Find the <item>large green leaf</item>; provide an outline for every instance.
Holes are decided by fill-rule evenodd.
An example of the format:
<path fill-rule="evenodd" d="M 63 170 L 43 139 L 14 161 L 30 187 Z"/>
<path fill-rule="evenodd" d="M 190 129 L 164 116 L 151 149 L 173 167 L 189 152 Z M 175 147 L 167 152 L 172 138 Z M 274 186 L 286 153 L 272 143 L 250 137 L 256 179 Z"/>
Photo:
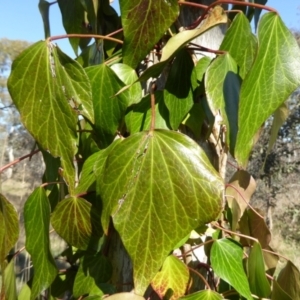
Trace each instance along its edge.
<path fill-rule="evenodd" d="M 180 300 L 182 299 L 183 300 L 220 300 L 224 299 L 221 295 L 211 290 L 202 290 L 204 291 L 197 292 L 180 298 Z"/>
<path fill-rule="evenodd" d="M 138 64 L 145 57 L 176 19 L 179 14 L 179 8 L 177 0 L 166 0 L 168 1 L 160 0 L 153 1 L 145 0 L 133 0 L 129 1 L 125 0 L 120 0 L 120 6 L 122 23 L 124 30 L 124 36 L 123 55 L 124 63 L 134 68 L 136 68 Z"/>
<path fill-rule="evenodd" d="M 245 273 L 243 267 L 242 258 L 243 260 L 243 248 L 233 240 L 225 238 L 214 241 L 211 250 L 211 261 L 212 267 L 217 276 L 221 277 L 225 281 L 235 288 L 237 292 L 247 299 L 253 299 L 250 290 L 248 281 Z"/>
<path fill-rule="evenodd" d="M 227 31 L 220 47 L 220 50 L 228 51 L 237 63 L 239 67 L 239 75 L 244 79 L 251 66 L 256 55 L 257 47 L 257 41 L 255 36 L 252 32 L 250 24 L 244 14 L 241 12 L 236 15 L 230 27 Z"/>
<path fill-rule="evenodd" d="M 239 129 L 235 151 L 235 156 L 240 165 L 246 166 L 253 143 L 253 139 L 256 133 L 262 124 L 288 97 L 300 84 L 300 51 L 296 41 L 292 34 L 286 27 L 278 15 L 274 13 L 267 13 L 261 19 L 258 29 L 258 38 L 259 46 L 257 55 L 253 65 L 243 83 L 241 88 L 239 114 Z"/>
<path fill-rule="evenodd" d="M 131 134 L 139 132 L 144 130 L 148 130 L 150 128 L 151 118 L 151 105 L 150 94 L 143 98 L 141 102 L 137 104 L 132 106 L 126 115 L 125 118 L 127 129 Z M 164 102 L 164 95 L 162 91 L 155 91 L 155 128 L 164 129 L 170 129 L 169 122 L 168 123 L 169 117 L 169 113 L 167 108 Z"/>
<path fill-rule="evenodd" d="M 123 93 L 117 96 L 113 96 L 125 85 L 110 68 L 103 63 L 102 65 L 90 67 L 86 69 L 87 74 L 89 77 L 92 84 L 93 99 L 95 114 L 95 126 L 101 141 L 101 146 L 104 148 L 108 146 L 113 140 L 117 132 L 119 124 L 123 117 L 128 104 L 128 99 L 126 98 L 126 94 Z"/>
<path fill-rule="evenodd" d="M 102 223 L 105 231 L 107 232 L 111 216 L 115 226 L 133 262 L 135 287 L 137 294 L 143 294 L 148 285 L 158 271 L 169 252 L 175 247 L 177 243 L 187 236 L 192 229 L 216 219 L 222 209 L 222 201 L 223 181 L 210 163 L 204 152 L 195 142 L 186 136 L 177 132 L 162 130 L 156 130 L 152 132 L 141 132 L 133 135 L 116 145 L 107 158 L 103 174 L 97 181 L 103 202 Z"/>
<path fill-rule="evenodd" d="M 253 294 L 261 298 L 267 298 L 270 296 L 271 292 L 270 284 L 265 274 L 265 267 L 264 260 L 261 247 L 259 243 L 255 242 L 252 247 L 250 253 L 248 260 L 248 273 L 249 283 L 252 294 Z"/>
<path fill-rule="evenodd" d="M 238 129 L 238 114 L 239 96 L 241 81 L 238 72 L 238 67 L 236 63 L 228 53 L 224 55 L 221 55 L 213 61 L 207 70 L 205 78 L 207 101 L 212 112 L 215 116 L 220 113 L 223 120 L 222 123 L 226 125 L 226 142 L 229 146 L 231 153 L 233 153 Z"/>
<path fill-rule="evenodd" d="M 101 283 L 107 282 L 110 278 L 112 273 L 111 265 L 107 257 L 103 256 L 100 252 L 95 255 L 89 254 L 84 255 L 80 262 L 80 266 L 75 279 L 73 289 L 73 296 L 78 297 L 86 294 L 93 295 L 98 295 L 103 296 L 104 294 L 101 288 Z"/>
<path fill-rule="evenodd" d="M 76 151 L 76 132 L 77 114 L 81 113 L 93 121 L 93 110 L 91 101 L 90 86 L 88 78 L 80 65 L 61 52 L 58 48 L 50 43 L 41 41 L 36 43 L 27 49 L 13 62 L 11 75 L 8 80 L 8 88 L 14 102 L 21 115 L 22 121 L 29 131 L 42 147 L 56 157 L 60 155 L 63 168 L 63 175 L 69 186 L 70 192 L 74 189 L 75 181 L 75 173 L 73 163 L 73 158 Z"/>
<path fill-rule="evenodd" d="M 186 265 L 176 257 L 170 254 L 166 259 L 161 270 L 155 276 L 151 283 L 153 289 L 154 289 L 161 299 L 165 296 L 169 296 L 171 300 L 177 299 L 181 296 L 185 294 L 189 280 L 189 271 Z"/>
<path fill-rule="evenodd" d="M 80 249 L 85 250 L 89 248 L 95 248 L 96 242 L 101 235 L 101 226 L 99 223 L 99 215 L 97 211 L 93 208 L 91 204 L 84 199 L 75 197 L 71 197 L 61 201 L 56 207 L 51 217 L 51 223 L 53 227 L 60 236 L 67 242 L 76 247 Z"/>
<path fill-rule="evenodd" d="M 25 246 L 31 257 L 34 268 L 34 275 L 31 290 L 31 299 L 35 299 L 41 292 L 49 287 L 56 277 L 57 269 L 53 258 L 50 251 L 49 231 L 50 221 L 50 205 L 45 190 L 41 187 L 37 187 L 27 200 L 24 207 L 24 219 L 26 238 Z"/>
<path fill-rule="evenodd" d="M 174 61 L 169 72 L 164 91 L 164 100 L 166 105 L 169 110 L 170 120 L 171 127 L 175 130 L 177 130 L 180 124 L 193 105 L 193 94 L 191 81 L 191 77 L 194 66 L 190 53 L 183 49 L 181 52 L 179 52 Z"/>
<path fill-rule="evenodd" d="M 0 193 L 0 267 L 2 267 L 2 264 L 9 252 L 17 241 L 18 240 L 19 232 L 18 215 L 13 205 Z"/>

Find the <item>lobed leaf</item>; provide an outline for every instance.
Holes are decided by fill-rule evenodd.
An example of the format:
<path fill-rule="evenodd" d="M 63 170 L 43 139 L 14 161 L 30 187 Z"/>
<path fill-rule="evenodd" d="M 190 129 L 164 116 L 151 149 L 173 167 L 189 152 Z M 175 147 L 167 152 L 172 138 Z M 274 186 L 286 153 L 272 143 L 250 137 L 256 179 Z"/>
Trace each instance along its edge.
<path fill-rule="evenodd" d="M 31 290 L 31 295 L 30 299 L 34 299 L 43 291 L 49 287 L 56 277 L 57 271 L 56 265 L 50 251 L 49 231 L 50 227 L 50 205 L 44 188 L 38 186 L 27 200 L 24 207 L 24 221 L 26 237 L 26 241 L 25 246 L 31 257 L 34 268 L 34 275 Z"/>
<path fill-rule="evenodd" d="M 141 132 L 133 135 L 116 145 L 108 156 L 101 176 L 97 179 L 97 183 L 103 203 L 102 223 L 105 231 L 107 232 L 111 216 L 118 232 L 133 262 L 136 294 L 143 294 L 150 282 L 158 271 L 169 252 L 193 229 L 216 219 L 222 208 L 222 200 L 223 182 L 200 147 L 192 140 L 185 135 L 175 132 L 163 130 L 156 130 L 152 132 Z"/>
<path fill-rule="evenodd" d="M 238 123 L 239 129 L 235 150 L 235 156 L 241 166 L 246 166 L 253 144 L 253 139 L 256 133 L 262 124 L 288 97 L 300 84 L 300 51 L 296 41 L 292 34 L 284 24 L 278 15 L 274 13 L 267 13 L 261 19 L 258 29 L 258 40 L 259 46 L 256 58 L 250 70 L 241 87 L 239 113 Z"/>

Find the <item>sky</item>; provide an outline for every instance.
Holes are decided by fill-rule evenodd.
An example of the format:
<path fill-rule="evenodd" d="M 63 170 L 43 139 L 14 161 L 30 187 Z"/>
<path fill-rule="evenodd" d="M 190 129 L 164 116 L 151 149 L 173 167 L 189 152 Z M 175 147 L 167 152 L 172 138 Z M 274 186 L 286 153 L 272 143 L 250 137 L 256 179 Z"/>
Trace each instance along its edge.
<path fill-rule="evenodd" d="M 5 38 L 22 40 L 26 40 L 30 42 L 36 42 L 45 38 L 44 36 L 42 19 L 39 12 L 38 5 L 39 0 L 0 0 L 0 38 Z M 268 0 L 267 5 L 276 9 L 280 14 L 287 27 L 300 30 L 300 0 Z M 50 7 L 51 36 L 59 35 L 65 33 L 62 23 L 60 12 L 57 4 L 55 4 Z M 57 41 L 56 42 L 62 50 L 72 57 L 75 57 L 67 39 Z M 114 0 L 113 5 L 118 11 L 118 0 Z M 48 2 L 54 2 L 52 0 Z"/>

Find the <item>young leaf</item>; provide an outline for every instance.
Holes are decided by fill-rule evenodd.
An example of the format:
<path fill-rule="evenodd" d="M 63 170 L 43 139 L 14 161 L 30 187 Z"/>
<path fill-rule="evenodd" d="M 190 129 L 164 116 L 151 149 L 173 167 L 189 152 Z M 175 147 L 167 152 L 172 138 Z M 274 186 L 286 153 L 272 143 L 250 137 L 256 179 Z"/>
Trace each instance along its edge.
<path fill-rule="evenodd" d="M 299 300 L 300 298 L 300 273 L 296 266 L 290 261 L 288 261 L 285 267 L 282 269 L 277 278 L 277 282 L 282 289 L 284 291 L 294 300 Z"/>
<path fill-rule="evenodd" d="M 136 68 L 138 64 L 149 52 L 176 19 L 179 13 L 179 8 L 177 0 L 166 0 L 168 1 L 160 0 L 153 1 L 143 0 L 133 0 L 129 1 L 125 0 L 120 0 L 120 6 L 122 23 L 124 30 L 124 34 L 123 57 L 124 63 L 134 68 Z"/>
<path fill-rule="evenodd" d="M 170 119 L 170 124 L 173 129 L 177 130 L 180 124 L 193 105 L 193 94 L 191 80 L 192 71 L 194 67 L 194 64 L 190 54 L 184 49 L 178 53 L 172 65 L 165 85 L 164 94 L 164 100 L 167 107 L 169 111 Z"/>
<path fill-rule="evenodd" d="M 226 126 L 226 142 L 228 145 L 231 152 L 233 154 L 238 128 L 238 113 L 239 97 L 241 81 L 238 72 L 238 67 L 236 63 L 228 53 L 224 55 L 221 55 L 214 60 L 208 68 L 205 77 L 205 83 L 208 103 L 211 110 L 215 117 L 220 111 L 223 122 Z"/>
<path fill-rule="evenodd" d="M 152 287 L 162 300 L 164 296 L 168 295 L 170 300 L 174 300 L 185 294 L 187 287 L 189 279 L 189 272 L 187 267 L 184 263 L 174 256 L 170 254 L 166 259 L 161 270 L 157 273 L 151 283 Z"/>
<path fill-rule="evenodd" d="M 0 193 L 0 268 L 9 252 L 17 241 L 19 236 L 19 232 L 18 215 L 13 205 Z"/>
<path fill-rule="evenodd" d="M 50 205 L 46 194 L 44 188 L 38 186 L 27 200 L 24 207 L 24 219 L 26 238 L 25 246 L 31 257 L 34 268 L 34 275 L 31 290 L 31 299 L 35 299 L 41 292 L 49 287 L 56 277 L 57 269 L 53 258 L 50 251 L 49 231 L 50 223 Z"/>
<path fill-rule="evenodd" d="M 176 244 L 186 236 L 191 230 L 216 218 L 220 213 L 222 206 L 223 181 L 208 160 L 205 154 L 196 143 L 185 135 L 175 132 L 163 130 L 156 130 L 152 132 L 141 132 L 133 135 L 119 143 L 110 153 L 106 161 L 102 176 L 97 179 L 103 204 L 102 224 L 107 233 L 110 217 L 112 216 L 114 224 L 133 262 L 134 270 L 134 278 L 136 293 L 143 294 L 148 285 L 158 271 L 166 257 Z"/>
<path fill-rule="evenodd" d="M 85 251 L 88 247 L 94 248 L 95 246 L 94 242 L 101 236 L 101 226 L 99 223 L 99 215 L 89 202 L 81 198 L 71 197 L 61 201 L 56 207 L 51 217 L 51 223 L 56 232 L 64 239 L 73 246 L 78 248 Z"/>
<path fill-rule="evenodd" d="M 95 126 L 101 141 L 101 147 L 105 148 L 112 142 L 116 134 L 120 122 L 123 117 L 128 104 L 128 99 L 126 98 L 126 94 L 123 93 L 117 96 L 113 96 L 125 85 L 109 67 L 104 64 L 101 65 L 90 67 L 86 69 L 87 74 L 92 84 L 93 98 L 95 117 Z"/>
<path fill-rule="evenodd" d="M 71 193 L 74 188 L 75 182 L 75 173 L 73 163 L 73 158 L 76 151 L 76 132 L 77 114 L 78 110 L 84 115 L 92 121 L 93 117 L 89 80 L 80 65 L 65 55 L 55 46 L 50 43 L 41 41 L 36 43 L 27 49 L 13 62 L 12 71 L 8 80 L 8 88 L 14 102 L 21 115 L 21 119 L 28 130 L 42 147 L 47 150 L 55 157 L 60 156 L 63 168 L 63 176 L 68 184 Z"/>
<path fill-rule="evenodd" d="M 241 166 L 246 166 L 251 149 L 253 145 L 253 138 L 260 127 L 263 123 L 288 97 L 299 85 L 300 81 L 300 51 L 296 41 L 292 34 L 286 27 L 278 15 L 274 13 L 267 13 L 261 19 L 258 29 L 258 38 L 259 46 L 257 55 L 253 65 L 242 85 L 240 99 L 239 116 L 238 120 L 239 126 L 235 151 L 235 156 Z"/>
<path fill-rule="evenodd" d="M 233 240 L 225 238 L 214 241 L 211 250 L 211 255 L 210 253 L 212 267 L 217 276 L 221 277 L 225 281 L 235 288 L 238 293 L 239 293 L 248 300 L 252 298 L 247 278 L 243 268 L 242 260 L 243 258 L 243 248 Z"/>
<path fill-rule="evenodd" d="M 261 247 L 259 243 L 255 242 L 252 247 L 250 253 L 248 260 L 248 275 L 250 288 L 252 293 L 261 298 L 268 298 L 270 295 L 271 291 L 270 284 L 265 274 L 265 267 L 264 260 Z"/>
<path fill-rule="evenodd" d="M 182 300 L 220 300 L 224 299 L 221 295 L 211 290 L 202 290 L 204 291 L 197 292 L 180 298 L 178 299 Z"/>
<path fill-rule="evenodd" d="M 252 32 L 251 27 L 249 22 L 244 14 L 240 12 L 236 16 L 233 21 L 230 27 L 227 31 L 220 47 L 220 50 L 228 51 L 231 57 L 235 60 L 239 67 L 239 74 L 243 80 L 250 69 L 256 54 L 257 48 L 257 41 L 255 36 Z"/>

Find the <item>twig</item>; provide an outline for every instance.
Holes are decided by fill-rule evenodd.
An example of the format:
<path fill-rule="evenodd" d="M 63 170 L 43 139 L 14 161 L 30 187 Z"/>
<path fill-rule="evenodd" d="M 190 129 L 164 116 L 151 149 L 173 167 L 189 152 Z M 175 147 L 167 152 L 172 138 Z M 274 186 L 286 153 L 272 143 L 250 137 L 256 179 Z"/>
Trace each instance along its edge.
<path fill-rule="evenodd" d="M 32 156 L 40 151 L 39 149 L 38 149 L 34 151 L 13 161 L 6 165 L 0 168 L 0 173 L 1 173 L 5 170 L 12 166 L 29 157 L 31 158 Z"/>
<path fill-rule="evenodd" d="M 151 96 L 151 119 L 150 132 L 153 132 L 155 128 L 155 96 L 156 84 L 154 83 L 152 83 L 151 88 L 150 94 Z"/>
<path fill-rule="evenodd" d="M 48 38 L 47 40 L 50 41 L 52 41 L 67 38 L 92 38 L 99 39 L 108 40 L 121 44 L 123 44 L 123 41 L 112 37 L 102 35 L 88 34 L 66 34 L 62 35 L 54 36 Z"/>
<path fill-rule="evenodd" d="M 196 3 L 185 1 L 178 1 L 178 4 L 183 5 L 195 7 L 203 9 L 207 9 L 208 6 L 206 5 Z"/>
<path fill-rule="evenodd" d="M 195 270 L 189 267 L 188 268 L 188 269 L 196 274 L 201 278 L 208 289 L 208 290 L 212 290 L 211 289 L 209 284 L 202 274 Z"/>

